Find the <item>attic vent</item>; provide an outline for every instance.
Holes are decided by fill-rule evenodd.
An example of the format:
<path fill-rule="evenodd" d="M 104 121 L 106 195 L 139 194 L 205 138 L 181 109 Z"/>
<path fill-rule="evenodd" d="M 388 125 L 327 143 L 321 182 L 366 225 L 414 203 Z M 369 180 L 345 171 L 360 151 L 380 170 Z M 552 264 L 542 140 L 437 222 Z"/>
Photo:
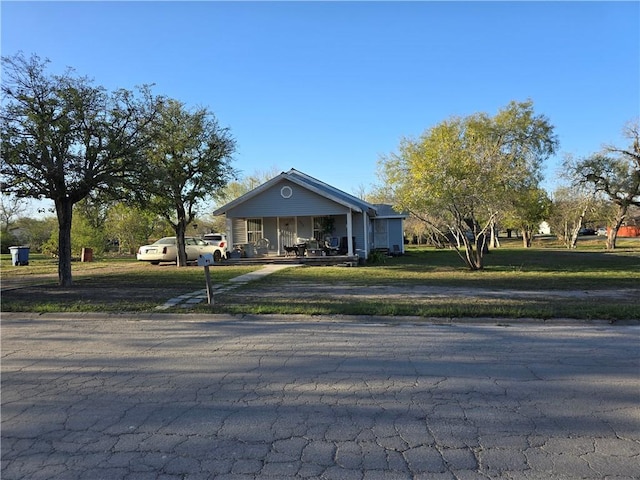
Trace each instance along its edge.
<path fill-rule="evenodd" d="M 280 193 L 283 198 L 287 199 L 291 197 L 293 192 L 291 187 L 289 186 L 283 186 L 281 189 Z"/>

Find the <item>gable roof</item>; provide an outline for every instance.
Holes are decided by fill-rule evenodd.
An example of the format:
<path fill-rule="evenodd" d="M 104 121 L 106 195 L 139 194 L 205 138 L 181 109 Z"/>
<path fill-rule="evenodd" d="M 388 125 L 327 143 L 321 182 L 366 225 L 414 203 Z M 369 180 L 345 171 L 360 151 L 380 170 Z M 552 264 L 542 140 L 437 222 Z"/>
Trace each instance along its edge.
<path fill-rule="evenodd" d="M 292 168 L 289 172 L 284 172 L 273 178 L 234 200 L 213 211 L 214 216 L 223 214 L 231 209 L 269 189 L 283 180 L 287 180 L 335 202 L 345 206 L 356 212 L 364 212 L 370 215 L 376 215 L 376 207 L 358 198 L 329 185 L 321 181 Z"/>
<path fill-rule="evenodd" d="M 375 204 L 374 206 L 377 212 L 376 218 L 406 218 L 408 214 L 396 211 L 392 205 L 386 204 Z"/>

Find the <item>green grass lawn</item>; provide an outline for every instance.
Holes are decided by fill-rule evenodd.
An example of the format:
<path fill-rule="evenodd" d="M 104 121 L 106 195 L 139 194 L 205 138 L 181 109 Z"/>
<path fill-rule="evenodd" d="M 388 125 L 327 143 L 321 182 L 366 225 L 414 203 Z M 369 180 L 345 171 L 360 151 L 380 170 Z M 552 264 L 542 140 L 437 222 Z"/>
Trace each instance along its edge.
<path fill-rule="evenodd" d="M 538 240 L 531 249 L 523 249 L 518 241 L 503 241 L 503 246 L 487 254 L 485 270 L 469 271 L 453 250 L 410 246 L 403 257 L 386 258 L 383 263 L 352 268 L 338 267 L 302 267 L 286 269 L 216 297 L 214 305 L 201 304 L 172 310 L 178 312 L 255 314 L 402 315 L 449 318 L 459 317 L 621 319 L 640 319 L 640 239 L 621 239 L 617 251 L 604 251 L 602 238 L 582 239 L 576 250 L 566 250 L 550 239 Z M 68 290 L 55 286 L 57 267 L 55 260 L 31 254 L 29 266 L 13 267 L 8 256 L 0 258 L 3 282 L 18 278 L 27 284 L 31 278 L 39 285 L 2 291 L 2 310 L 43 312 L 68 311 L 147 312 L 174 296 L 205 288 L 202 267 L 177 268 L 173 265 L 152 266 L 130 259 L 97 259 L 92 263 L 73 263 L 74 286 Z M 261 267 L 254 266 L 218 266 L 211 269 L 214 285 L 227 285 L 230 278 Z M 384 295 L 390 288 L 395 292 L 419 292 L 413 295 Z M 338 293 L 350 289 L 360 294 L 348 298 Z M 429 293 L 441 292 L 444 287 L 458 293 L 450 295 Z M 43 285 L 43 275 L 51 275 Z"/>
<path fill-rule="evenodd" d="M 384 264 L 348 269 L 337 267 L 307 267 L 281 271 L 220 300 L 214 309 L 239 314 L 294 313 L 315 315 L 328 314 L 411 316 L 448 318 L 471 317 L 517 318 L 640 319 L 640 242 L 631 241 L 614 253 L 595 248 L 571 250 L 544 245 L 525 250 L 514 241 L 486 256 L 486 268 L 481 271 L 470 271 L 464 267 L 454 251 L 429 248 L 410 247 L 404 257 L 386 259 Z M 392 286 L 408 295 L 389 297 L 345 298 L 338 294 L 341 285 L 357 286 L 362 291 L 369 289 L 374 293 L 378 286 Z M 294 290 L 302 292 L 322 284 L 336 286 L 334 291 L 325 289 L 321 295 L 290 295 L 285 298 L 269 295 L 271 291 Z M 408 294 L 419 287 L 430 287 L 437 293 L 418 296 Z M 461 294 L 449 296 L 437 294 L 445 286 Z M 482 295 L 485 290 L 499 295 Z M 595 239 L 590 242 L 589 247 L 597 245 Z M 514 292 L 511 297 L 500 292 Z M 205 311 L 207 307 L 201 306 L 196 310 Z M 540 293 L 527 296 L 532 290 Z"/>

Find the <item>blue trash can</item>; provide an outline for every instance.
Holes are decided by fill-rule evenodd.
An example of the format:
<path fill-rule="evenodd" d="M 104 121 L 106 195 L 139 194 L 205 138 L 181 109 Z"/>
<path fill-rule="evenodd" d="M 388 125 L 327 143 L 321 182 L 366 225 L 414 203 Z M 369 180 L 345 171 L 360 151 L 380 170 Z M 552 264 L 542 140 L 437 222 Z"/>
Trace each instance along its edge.
<path fill-rule="evenodd" d="M 26 246 L 13 246 L 9 247 L 12 257 L 12 264 L 16 266 L 22 265 L 23 266 L 29 264 L 29 253 L 30 247 Z"/>

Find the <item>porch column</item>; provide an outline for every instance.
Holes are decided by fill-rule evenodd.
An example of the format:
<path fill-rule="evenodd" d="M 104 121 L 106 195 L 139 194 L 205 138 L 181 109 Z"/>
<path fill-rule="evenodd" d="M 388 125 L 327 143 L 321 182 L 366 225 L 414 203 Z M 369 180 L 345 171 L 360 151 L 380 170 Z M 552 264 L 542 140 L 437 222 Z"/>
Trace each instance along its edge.
<path fill-rule="evenodd" d="M 277 254 L 281 256 L 281 243 L 282 245 L 281 238 L 280 219 L 279 215 L 276 220 L 277 238 Z"/>
<path fill-rule="evenodd" d="M 226 217 L 225 221 L 226 227 L 227 243 L 228 243 L 227 247 L 229 254 L 233 249 L 234 244 L 233 231 L 233 221 L 230 217 Z"/>
<path fill-rule="evenodd" d="M 347 254 L 350 256 L 354 255 L 353 245 L 353 241 L 352 218 L 352 212 L 350 208 L 347 214 L 347 242 L 348 250 Z"/>
<path fill-rule="evenodd" d="M 363 248 L 365 256 L 368 256 L 369 252 L 370 242 L 369 235 L 369 231 L 371 224 L 370 218 L 367 212 L 363 212 L 363 229 L 364 243 Z"/>

